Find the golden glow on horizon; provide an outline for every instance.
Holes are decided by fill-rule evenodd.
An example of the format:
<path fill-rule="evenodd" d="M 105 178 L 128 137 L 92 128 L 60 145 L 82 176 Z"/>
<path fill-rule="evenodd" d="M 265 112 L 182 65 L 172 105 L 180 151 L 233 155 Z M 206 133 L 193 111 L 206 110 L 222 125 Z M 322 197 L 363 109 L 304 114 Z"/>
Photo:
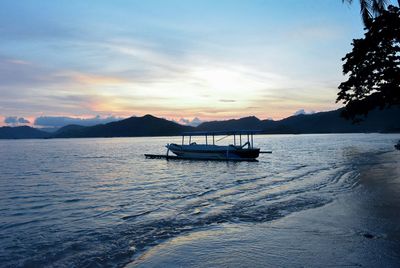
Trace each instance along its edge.
<path fill-rule="evenodd" d="M 56 76 L 67 77 L 76 82 L 80 84 L 87 85 L 117 85 L 126 83 L 128 82 L 124 80 L 116 77 L 88 74 L 79 72 L 75 72 L 69 71 L 71 72 L 64 72 L 56 74 Z"/>
<path fill-rule="evenodd" d="M 191 119 L 197 117 L 204 121 L 237 118 L 254 115 L 261 119 L 272 118 L 276 120 L 288 117 L 298 110 L 317 111 L 335 109 L 341 106 L 334 103 L 337 89 L 325 84 L 317 84 L 313 82 L 301 81 L 275 73 L 255 69 L 247 66 L 224 63 L 208 62 L 187 67 L 183 72 L 173 75 L 166 75 L 146 80 L 141 77 L 117 76 L 85 73 L 76 71 L 62 71 L 55 73 L 53 77 L 64 80 L 62 84 L 53 84 L 47 90 L 48 98 L 67 99 L 60 107 L 66 110 L 73 110 L 75 114 L 59 112 L 51 114 L 41 111 L 26 115 L 33 121 L 36 115 L 81 117 L 80 113 L 89 117 L 97 115 L 107 116 L 112 115 L 120 117 L 140 116 L 148 114 L 178 121 L 182 118 Z M 152 60 L 166 60 L 151 54 Z"/>
<path fill-rule="evenodd" d="M 300 94 L 294 84 L 298 82 L 275 74 L 264 73 L 240 66 L 221 66 L 211 65 L 207 67 L 194 67 L 178 77 L 165 78 L 149 83 L 142 83 L 133 81 L 126 81 L 112 85 L 97 85 L 90 89 L 83 89 L 90 93 L 96 93 L 96 99 L 90 103 L 90 109 L 98 114 L 111 114 L 119 116 L 125 116 L 150 114 L 175 120 L 198 117 L 204 120 L 226 119 L 254 115 L 262 119 L 268 118 L 281 119 L 291 115 L 298 110 L 302 109 L 318 111 L 339 108 L 332 100 L 332 105 L 328 106 L 323 104 L 335 98 L 336 91 L 322 86 L 318 91 L 326 94 L 314 94 L 316 88 L 303 89 Z"/>
<path fill-rule="evenodd" d="M 338 85 L 343 79 L 341 58 L 348 50 L 352 39 L 363 34 L 358 9 L 348 10 L 339 2 L 322 1 L 315 6 L 320 12 L 314 16 L 309 16 L 310 10 L 303 5 L 289 5 L 293 10 L 287 13 L 287 4 L 268 5 L 257 3 L 218 5 L 207 3 L 183 5 L 160 2 L 155 4 L 144 1 L 123 6 L 97 2 L 94 9 L 82 9 L 79 3 L 54 4 L 50 0 L 38 6 L 33 3 L 26 5 L 25 20 L 20 19 L 20 7 L 11 3 L 5 6 L 7 17 L 4 22 L 10 24 L 2 41 L 0 61 L 2 98 L 0 98 L 1 118 L 15 116 L 34 119 L 39 116 L 70 116 L 91 115 L 126 117 L 148 114 L 173 119 L 198 117 L 202 120 L 218 120 L 255 115 L 261 119 L 269 118 L 280 119 L 289 116 L 302 109 L 309 111 L 322 111 L 336 109 L 342 105 L 335 103 Z M 265 16 L 264 10 L 273 10 L 270 16 Z M 41 13 L 40 21 L 35 17 Z"/>

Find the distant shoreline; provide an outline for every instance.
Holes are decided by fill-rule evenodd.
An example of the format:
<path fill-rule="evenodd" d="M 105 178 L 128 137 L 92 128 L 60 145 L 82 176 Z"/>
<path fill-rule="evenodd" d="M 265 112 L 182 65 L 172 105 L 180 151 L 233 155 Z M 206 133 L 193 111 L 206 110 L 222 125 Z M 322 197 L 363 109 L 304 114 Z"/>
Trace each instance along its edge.
<path fill-rule="evenodd" d="M 183 134 L 178 134 L 174 135 L 162 135 L 140 136 L 123 136 L 101 137 L 56 137 L 34 138 L 0 138 L 0 140 L 51 140 L 74 139 L 101 139 L 124 138 L 146 138 L 169 137 L 178 137 L 182 135 Z M 325 132 L 317 133 L 319 132 L 311 133 L 260 133 L 256 135 L 324 135 L 347 134 L 400 134 L 400 130 L 395 132 Z"/>
<path fill-rule="evenodd" d="M 311 114 L 303 114 L 289 117 L 278 121 L 270 120 L 261 120 L 254 116 L 247 117 L 222 121 L 214 121 L 204 122 L 196 127 L 182 125 L 172 121 L 150 115 L 146 115 L 141 117 L 133 117 L 105 124 L 101 124 L 92 126 L 70 125 L 65 126 L 52 133 L 46 132 L 39 129 L 27 126 L 13 127 L 0 127 L 0 139 L 16 139 L 35 138 L 39 139 L 56 138 L 89 138 L 128 137 L 147 137 L 170 136 L 178 136 L 184 132 L 202 131 L 200 132 L 217 131 L 256 130 L 263 134 L 315 134 L 368 133 L 400 133 L 400 109 L 392 108 L 384 110 L 374 110 L 365 117 L 363 121 L 357 124 L 353 124 L 352 120 L 347 120 L 341 117 L 341 109 L 327 112 L 322 112 Z"/>

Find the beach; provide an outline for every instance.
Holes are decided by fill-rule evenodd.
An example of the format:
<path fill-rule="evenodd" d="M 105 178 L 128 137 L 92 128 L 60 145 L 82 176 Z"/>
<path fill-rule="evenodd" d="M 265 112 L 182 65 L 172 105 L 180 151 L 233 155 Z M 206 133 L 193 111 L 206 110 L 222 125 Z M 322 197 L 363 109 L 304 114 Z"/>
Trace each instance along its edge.
<path fill-rule="evenodd" d="M 320 207 L 300 211 L 272 221 L 250 224 L 225 224 L 204 230 L 173 238 L 148 250 L 126 267 L 281 267 L 398 267 L 400 259 L 400 151 L 392 151 L 377 155 L 374 164 L 359 165 L 359 175 L 356 186 L 349 192 L 339 193 L 334 197 L 333 201 Z"/>

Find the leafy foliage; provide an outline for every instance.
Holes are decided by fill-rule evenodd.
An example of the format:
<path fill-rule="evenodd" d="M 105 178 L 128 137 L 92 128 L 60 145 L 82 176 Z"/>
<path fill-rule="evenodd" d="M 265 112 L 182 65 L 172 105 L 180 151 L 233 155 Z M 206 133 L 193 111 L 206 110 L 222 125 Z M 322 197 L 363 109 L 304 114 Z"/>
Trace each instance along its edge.
<path fill-rule="evenodd" d="M 360 13 L 361 13 L 364 24 L 364 25 L 369 26 L 372 21 L 373 18 L 382 14 L 389 2 L 389 0 L 359 0 L 360 4 Z M 354 1 L 352 0 L 342 0 L 342 2 L 346 2 L 350 4 Z M 399 2 L 400 4 L 400 0 L 398 0 Z"/>
<path fill-rule="evenodd" d="M 338 94 L 337 102 L 342 101 L 346 106 L 342 114 L 344 117 L 358 120 L 355 116 L 365 114 L 378 107 L 382 109 L 394 105 L 400 105 L 400 8 L 393 6 L 389 6 L 387 10 L 383 10 L 382 14 L 373 19 L 370 24 L 366 27 L 366 31 L 364 38 L 352 40 L 353 50 L 344 57 L 343 73 L 349 75 L 348 80 L 339 85 L 340 92 Z"/>

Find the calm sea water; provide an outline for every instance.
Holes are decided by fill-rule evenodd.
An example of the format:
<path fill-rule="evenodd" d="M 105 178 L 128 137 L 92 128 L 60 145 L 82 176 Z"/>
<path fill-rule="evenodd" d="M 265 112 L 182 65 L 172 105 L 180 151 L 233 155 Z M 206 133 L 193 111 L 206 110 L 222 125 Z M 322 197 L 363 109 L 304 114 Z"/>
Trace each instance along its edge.
<path fill-rule="evenodd" d="M 238 163 L 203 161 L 173 161 L 144 159 L 143 153 L 165 153 L 164 145 L 169 142 L 180 142 L 178 137 L 146 138 L 15 140 L 0 140 L 0 267 L 26 266 L 87 267 L 105 266 L 121 267 L 148 249 L 168 239 L 195 231 L 209 228 L 224 223 L 258 223 L 282 218 L 291 213 L 324 205 L 334 200 L 338 194 L 350 191 L 358 185 L 359 166 L 373 164 L 377 155 L 392 150 L 400 135 L 368 134 L 326 135 L 287 135 L 257 136 L 256 143 L 264 150 L 273 150 L 272 154 L 262 154 L 257 162 L 244 162 Z"/>

